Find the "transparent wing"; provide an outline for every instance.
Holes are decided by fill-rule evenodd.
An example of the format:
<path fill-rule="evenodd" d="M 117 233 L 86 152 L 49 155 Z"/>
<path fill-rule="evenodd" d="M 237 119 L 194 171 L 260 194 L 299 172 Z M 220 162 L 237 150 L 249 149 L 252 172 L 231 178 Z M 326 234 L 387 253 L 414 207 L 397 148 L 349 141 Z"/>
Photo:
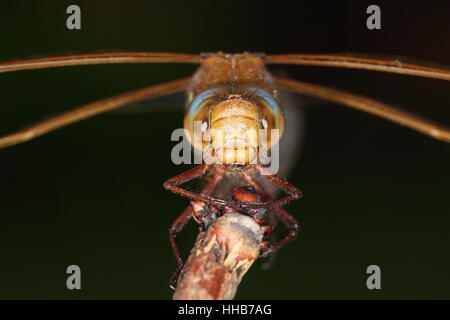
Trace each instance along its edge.
<path fill-rule="evenodd" d="M 10 146 L 30 140 L 55 130 L 85 119 L 113 110 L 121 108 L 131 103 L 135 103 L 149 99 L 177 92 L 184 91 L 192 79 L 189 77 L 160 84 L 132 91 L 119 95 L 101 100 L 96 101 L 64 113 L 60 115 L 38 123 L 34 125 L 6 136 L 0 137 L 0 148 Z"/>
<path fill-rule="evenodd" d="M 436 139 L 441 140 L 446 142 L 450 142 L 450 128 L 406 111 L 401 109 L 364 96 L 350 93 L 332 88 L 285 78 L 276 77 L 276 82 L 280 88 L 293 92 L 309 96 L 326 101 L 339 104 L 350 108 L 362 111 L 407 127 Z"/>
<path fill-rule="evenodd" d="M 39 69 L 67 66 L 94 65 L 101 64 L 136 63 L 192 63 L 197 64 L 201 62 L 201 55 L 197 54 L 172 53 L 158 52 L 103 52 L 101 53 L 73 54 L 29 59 L 25 59 L 0 63 L 0 73 L 24 70 Z"/>
<path fill-rule="evenodd" d="M 119 115 L 126 114 L 145 114 L 159 112 L 172 112 L 176 111 L 183 112 L 186 100 L 185 92 L 179 92 L 171 94 L 165 96 L 157 97 L 153 99 L 135 103 L 130 104 L 123 107 L 119 109 L 114 110 L 110 113 Z"/>
<path fill-rule="evenodd" d="M 384 59 L 352 55 L 314 54 L 278 54 L 274 55 L 267 55 L 264 61 L 268 64 L 280 64 L 303 65 L 344 68 L 369 70 L 382 72 L 402 74 L 428 78 L 440 79 L 450 81 L 450 70 L 447 68 L 432 67 L 427 65 L 422 65 L 410 63 L 402 62 L 396 58 Z"/>

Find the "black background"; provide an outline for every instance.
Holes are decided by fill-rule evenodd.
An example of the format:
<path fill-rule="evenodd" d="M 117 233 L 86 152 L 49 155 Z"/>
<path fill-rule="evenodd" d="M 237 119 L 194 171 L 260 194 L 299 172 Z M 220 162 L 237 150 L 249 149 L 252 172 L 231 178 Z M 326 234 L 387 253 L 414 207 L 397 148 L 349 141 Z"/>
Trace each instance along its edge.
<path fill-rule="evenodd" d="M 28 143 L 0 151 L 0 298 L 61 298 L 65 299 L 134 298 L 166 299 L 172 297 L 167 281 L 176 266 L 167 241 L 167 228 L 187 204 L 186 200 L 164 190 L 162 182 L 188 168 L 170 163 L 171 131 L 182 126 L 182 112 L 133 114 L 106 114 L 68 127 Z M 238 299 L 411 298 L 450 298 L 450 261 L 448 256 L 450 212 L 448 189 L 450 150 L 448 145 L 372 116 L 325 103 L 316 104 L 306 110 L 307 128 L 303 152 L 289 180 L 304 190 L 305 198 L 288 205 L 303 226 L 299 238 L 280 252 L 274 268 L 264 272 L 259 261 L 246 275 L 237 295 Z M 221 50 L 228 52 L 307 53 L 354 52 L 378 55 L 405 56 L 450 66 L 450 6 L 433 2 L 325 1 L 141 1 L 1 1 L 0 12 L 1 60 L 108 49 L 185 52 L 205 52 Z M 94 100 L 191 74 L 195 66 L 151 64 L 87 66 L 0 74 L 0 133 L 5 134 L 26 125 Z M 292 78 L 333 86 L 371 96 L 448 124 L 450 119 L 450 85 L 443 81 L 365 71 L 285 66 Z M 372 264 L 380 265 L 382 272 L 382 291 L 369 291 L 366 287 L 366 267 Z M 66 290 L 66 266 L 78 264 L 82 270 L 82 291 Z M 371 31 L 366 28 L 366 9 L 369 4 L 379 4 L 382 12 L 382 30 Z M 66 7 L 71 4 L 80 5 L 82 13 L 82 30 L 66 30 Z M 197 229 L 193 223 L 181 237 L 186 253 L 192 245 Z"/>

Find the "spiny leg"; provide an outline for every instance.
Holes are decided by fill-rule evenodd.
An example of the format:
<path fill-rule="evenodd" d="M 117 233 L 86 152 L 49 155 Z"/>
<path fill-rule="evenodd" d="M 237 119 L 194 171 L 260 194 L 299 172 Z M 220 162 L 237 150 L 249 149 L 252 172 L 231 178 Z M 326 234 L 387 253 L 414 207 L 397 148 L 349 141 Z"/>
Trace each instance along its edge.
<path fill-rule="evenodd" d="M 175 257 L 179 266 L 183 265 L 183 261 L 180 252 L 179 247 L 176 241 L 176 236 L 185 226 L 195 212 L 194 211 L 193 206 L 197 201 L 191 203 L 175 221 L 174 221 L 169 230 L 169 236 L 171 245 L 174 252 Z M 166 189 L 172 190 L 173 185 L 169 182 L 177 183 L 181 184 L 196 178 L 204 174 L 205 170 L 209 168 L 207 165 L 203 164 L 195 167 L 194 168 L 166 181 L 164 184 L 165 188 L 168 182 L 170 187 Z M 205 195 L 209 195 L 213 193 L 215 189 L 222 179 L 223 179 L 224 175 L 222 172 L 216 172 L 216 174 L 210 178 L 200 192 Z"/>
<path fill-rule="evenodd" d="M 267 218 L 269 225 L 270 226 L 272 230 L 271 234 L 267 235 L 269 236 L 269 242 L 272 243 L 276 243 L 277 241 L 277 237 L 275 232 L 272 232 L 277 229 L 277 214 L 274 209 L 270 211 Z M 268 258 L 262 265 L 263 270 L 268 270 L 274 266 L 277 254 L 276 252 L 273 252 Z"/>
<path fill-rule="evenodd" d="M 174 255 L 179 268 L 183 265 L 183 261 L 178 243 L 177 244 L 176 238 L 177 234 L 185 227 L 192 217 L 193 210 L 191 205 L 188 205 L 183 211 L 176 219 L 171 225 L 169 229 L 169 241 Z"/>
<path fill-rule="evenodd" d="M 220 215 L 220 208 L 210 204 L 210 203 L 197 200 L 191 201 L 191 205 L 193 208 L 193 216 L 197 223 L 201 225 L 201 230 L 204 231 L 209 225 L 213 221 Z M 201 189 L 201 194 L 210 196 L 216 189 L 225 176 L 224 172 L 220 170 L 216 170 L 212 176 L 208 178 L 206 185 Z"/>
<path fill-rule="evenodd" d="M 450 142 L 450 128 L 433 122 L 403 110 L 367 97 L 350 93 L 332 88 L 285 78 L 276 77 L 277 85 L 282 89 L 330 102 L 335 103 L 354 109 L 362 111 L 407 127 L 411 129 L 439 140 Z"/>
<path fill-rule="evenodd" d="M 208 195 L 202 193 L 198 194 L 194 192 L 181 188 L 180 185 L 204 175 L 206 171 L 210 170 L 214 166 L 206 164 L 201 164 L 189 170 L 167 180 L 163 184 L 164 188 L 175 193 L 193 200 L 201 201 L 206 202 L 217 205 L 225 205 L 228 201 L 213 198 Z"/>
<path fill-rule="evenodd" d="M 184 227 L 188 222 L 192 216 L 193 210 L 191 203 L 172 224 L 169 230 L 169 237 L 172 248 L 178 265 L 181 266 L 183 265 L 183 261 L 180 252 L 179 247 L 176 241 L 176 236 Z M 173 185 L 170 183 L 177 183 L 181 184 L 196 178 L 204 174 L 205 170 L 209 167 L 204 164 L 198 166 L 166 181 L 164 185 L 167 189 L 172 191 Z M 214 179 L 210 179 L 202 190 L 201 192 L 208 194 L 212 193 L 218 180 Z"/>
<path fill-rule="evenodd" d="M 182 269 L 184 262 L 181 256 L 181 252 L 178 244 L 176 240 L 176 237 L 187 224 L 195 213 L 193 208 L 195 204 L 191 204 L 183 210 L 183 211 L 172 224 L 169 230 L 169 238 L 170 244 L 178 266 L 172 276 L 170 280 L 170 285 L 172 289 L 176 289 L 176 283 L 179 273 Z M 208 195 L 212 193 L 223 178 L 225 174 L 218 172 L 214 176 L 210 178 L 204 187 L 201 192 Z"/>
<path fill-rule="evenodd" d="M 275 212 L 280 221 L 287 227 L 289 231 L 287 235 L 282 239 L 281 240 L 276 242 L 275 244 L 276 250 L 277 250 L 283 247 L 290 242 L 295 239 L 298 234 L 300 230 L 300 226 L 296 218 L 286 210 L 281 207 L 277 207 L 279 208 L 275 208 Z"/>
<path fill-rule="evenodd" d="M 297 235 L 300 229 L 298 221 L 289 213 L 282 207 L 274 207 L 273 209 L 279 220 L 288 228 L 289 232 L 286 236 L 281 239 L 265 250 L 261 256 L 264 257 L 268 257 L 276 251 L 294 239 Z M 266 192 L 264 188 L 258 180 L 249 172 L 244 175 L 244 179 L 252 186 L 255 188 L 256 192 L 260 194 L 267 199 L 272 197 Z"/>
<path fill-rule="evenodd" d="M 278 200 L 272 200 L 273 204 L 272 207 L 280 207 L 284 205 L 293 200 L 296 200 L 302 198 L 302 191 L 290 183 L 285 179 L 273 173 L 270 169 L 260 165 L 256 165 L 256 168 L 263 178 L 270 181 L 282 190 L 287 193 L 287 195 Z M 258 184 L 260 183 L 254 179 Z"/>
<path fill-rule="evenodd" d="M 244 210 L 265 209 L 275 207 L 280 207 L 293 200 L 299 199 L 303 196 L 301 190 L 294 186 L 284 179 L 273 173 L 268 169 L 259 165 L 256 165 L 257 170 L 267 179 L 274 183 L 278 187 L 288 194 L 277 201 L 270 197 L 268 200 L 254 202 L 226 200 L 213 197 L 202 193 L 198 194 L 180 187 L 179 185 L 203 175 L 212 165 L 203 164 L 168 180 L 164 183 L 164 187 L 169 190 L 182 196 L 195 200 L 204 202 L 221 207 L 226 207 L 238 210 Z"/>
<path fill-rule="evenodd" d="M 185 90 L 190 82 L 191 78 L 184 78 L 132 91 L 116 96 L 101 100 L 96 101 L 41 122 L 29 127 L 6 136 L 0 137 L 0 148 L 10 146 L 30 140 L 55 130 L 85 119 L 113 110 L 118 109 L 127 105 L 145 100 L 162 96 L 178 92 Z"/>
<path fill-rule="evenodd" d="M 188 205 L 172 224 L 169 230 L 169 241 L 174 255 L 177 263 L 177 268 L 172 275 L 169 281 L 169 286 L 175 291 L 177 279 L 179 274 L 182 268 L 183 262 L 179 246 L 176 240 L 176 235 L 185 227 L 192 217 L 192 206 Z"/>
<path fill-rule="evenodd" d="M 180 185 L 187 182 L 199 177 L 203 175 L 207 171 L 214 167 L 213 165 L 205 164 L 201 164 L 181 174 L 171 178 L 164 182 L 163 186 L 168 190 L 187 198 L 198 201 L 204 202 L 221 207 L 226 206 L 233 207 L 237 207 L 230 202 L 230 201 L 217 198 L 211 196 L 202 192 L 200 194 L 181 188 Z"/>

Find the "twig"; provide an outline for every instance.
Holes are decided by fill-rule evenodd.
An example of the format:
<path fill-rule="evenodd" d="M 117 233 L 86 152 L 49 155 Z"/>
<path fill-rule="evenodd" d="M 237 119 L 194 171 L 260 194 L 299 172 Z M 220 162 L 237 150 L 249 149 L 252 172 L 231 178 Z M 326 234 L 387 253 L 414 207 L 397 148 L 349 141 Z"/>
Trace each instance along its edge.
<path fill-rule="evenodd" d="M 230 212 L 215 221 L 204 232 L 200 233 L 188 259 L 179 276 L 176 290 L 173 296 L 174 300 L 190 300 L 194 299 L 205 300 L 226 300 L 233 299 L 242 278 L 257 258 L 261 247 L 263 236 L 263 231 L 253 218 L 234 212 Z"/>

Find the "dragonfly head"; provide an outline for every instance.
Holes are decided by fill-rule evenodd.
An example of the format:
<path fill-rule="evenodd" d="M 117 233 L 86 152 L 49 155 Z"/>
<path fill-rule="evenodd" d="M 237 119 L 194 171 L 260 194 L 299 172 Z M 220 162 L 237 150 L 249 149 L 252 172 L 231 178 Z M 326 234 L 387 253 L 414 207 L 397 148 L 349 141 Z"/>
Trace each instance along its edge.
<path fill-rule="evenodd" d="M 261 150 L 268 151 L 278 142 L 284 131 L 284 116 L 275 98 L 263 90 L 251 87 L 243 89 L 244 93 L 221 95 L 221 91 L 216 92 L 211 90 L 206 91 L 193 100 L 184 121 L 184 127 L 188 134 L 189 140 L 196 150 L 201 151 L 205 159 L 212 159 L 215 163 L 234 166 L 242 166 L 259 163 L 262 154 Z M 274 130 L 278 130 L 278 134 L 273 134 Z"/>
<path fill-rule="evenodd" d="M 210 131 L 212 146 L 214 150 L 217 161 L 223 164 L 247 164 L 255 161 L 257 156 L 259 143 L 260 118 L 260 114 L 258 106 L 250 101 L 239 99 L 231 99 L 219 103 L 213 106 L 210 115 Z"/>

